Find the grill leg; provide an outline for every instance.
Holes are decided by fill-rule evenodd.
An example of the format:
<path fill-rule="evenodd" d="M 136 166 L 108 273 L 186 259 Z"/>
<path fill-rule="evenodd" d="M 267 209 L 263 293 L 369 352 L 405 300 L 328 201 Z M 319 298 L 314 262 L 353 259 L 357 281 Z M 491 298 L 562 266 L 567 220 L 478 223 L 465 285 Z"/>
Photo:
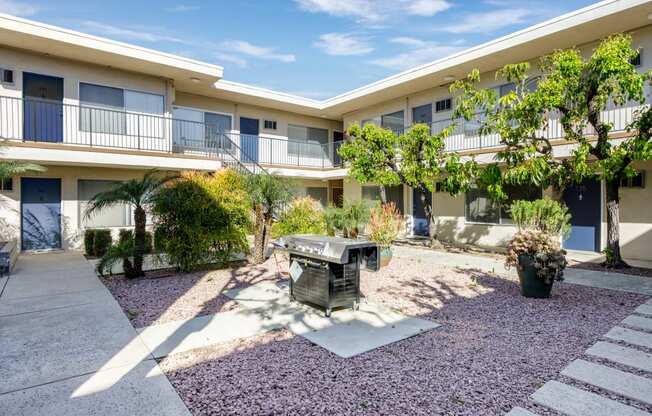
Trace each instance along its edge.
<path fill-rule="evenodd" d="M 327 308 L 325 312 L 325 316 L 328 317 L 332 316 L 331 315 L 332 310 L 331 308 Z"/>

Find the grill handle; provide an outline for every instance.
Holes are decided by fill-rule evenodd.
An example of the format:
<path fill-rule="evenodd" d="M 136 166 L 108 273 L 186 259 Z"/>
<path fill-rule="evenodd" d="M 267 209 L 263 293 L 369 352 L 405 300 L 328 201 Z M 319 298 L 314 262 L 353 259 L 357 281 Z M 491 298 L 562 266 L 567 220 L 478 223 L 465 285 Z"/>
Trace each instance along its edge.
<path fill-rule="evenodd" d="M 317 262 L 304 257 L 294 257 L 293 260 L 297 261 L 306 265 L 314 267 L 318 267 L 326 269 L 330 268 L 329 267 L 327 262 Z"/>

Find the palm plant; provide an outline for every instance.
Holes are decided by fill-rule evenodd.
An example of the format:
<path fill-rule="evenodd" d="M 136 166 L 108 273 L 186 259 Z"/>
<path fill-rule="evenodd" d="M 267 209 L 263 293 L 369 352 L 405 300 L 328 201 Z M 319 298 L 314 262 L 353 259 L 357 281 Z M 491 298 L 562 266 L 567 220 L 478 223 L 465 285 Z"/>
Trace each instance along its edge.
<path fill-rule="evenodd" d="M 254 245 L 254 249 L 252 260 L 254 264 L 259 264 L 265 261 L 265 249 L 268 245 L 272 227 L 273 220 L 278 217 L 285 206 L 289 203 L 293 196 L 292 187 L 292 183 L 288 180 L 277 176 L 265 174 L 251 175 L 247 178 L 247 185 L 255 216 Z"/>
<path fill-rule="evenodd" d="M 100 259 L 96 266 L 97 272 L 102 276 L 107 274 L 111 274 L 114 265 L 122 261 L 123 273 L 129 278 L 137 277 L 134 268 L 134 263 L 132 263 L 131 258 L 134 253 L 134 243 L 133 239 L 119 241 L 117 244 L 110 246 L 107 251 Z"/>
<path fill-rule="evenodd" d="M 147 220 L 146 207 L 153 203 L 161 187 L 173 178 L 169 176 L 162 177 L 156 170 L 150 170 L 140 179 L 133 179 L 115 184 L 111 189 L 97 194 L 90 200 L 85 212 L 85 217 L 89 219 L 93 215 L 107 208 L 120 204 L 131 204 L 134 208 L 134 236 L 132 249 L 133 253 L 133 269 L 131 273 L 124 272 L 130 277 L 139 277 L 144 275 L 142 266 L 145 251 L 146 225 Z M 123 249 L 130 249 L 126 245 Z"/>
<path fill-rule="evenodd" d="M 25 173 L 30 172 L 42 172 L 46 170 L 46 168 L 35 163 L 11 160 L 0 160 L 0 179 L 8 178 Z M 2 148 L 7 146 L 6 141 L 0 141 L 0 151 L 2 151 Z"/>

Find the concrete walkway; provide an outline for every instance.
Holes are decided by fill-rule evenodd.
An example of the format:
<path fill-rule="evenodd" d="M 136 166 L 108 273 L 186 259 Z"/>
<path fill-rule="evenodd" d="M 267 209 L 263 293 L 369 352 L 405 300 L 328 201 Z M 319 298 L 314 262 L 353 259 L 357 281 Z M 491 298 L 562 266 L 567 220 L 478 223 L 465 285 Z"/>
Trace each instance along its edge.
<path fill-rule="evenodd" d="M 134 415 L 138 414 L 167 415 L 189 415 L 189 412 L 112 296 L 96 276 L 91 265 L 78 252 L 21 255 L 16 269 L 10 277 L 0 282 L 0 413 L 10 415 Z"/>
<path fill-rule="evenodd" d="M 652 405 L 652 377 L 642 376 L 622 369 L 634 369 L 652 373 L 652 354 L 646 351 L 652 349 L 652 299 L 635 310 L 636 313 L 625 318 L 621 324 L 608 332 L 604 337 L 609 341 L 598 341 L 585 352 L 585 357 L 574 361 L 561 371 L 561 375 L 585 385 L 589 385 L 645 405 Z M 553 380 L 546 383 L 531 396 L 534 402 L 568 416 L 651 416 L 651 414 L 635 407 L 590 391 Z M 537 416 L 524 408 L 515 408 L 507 414 L 511 416 Z M 592 362 L 592 358 L 606 360 L 607 364 Z M 614 368 L 618 364 L 622 368 Z"/>

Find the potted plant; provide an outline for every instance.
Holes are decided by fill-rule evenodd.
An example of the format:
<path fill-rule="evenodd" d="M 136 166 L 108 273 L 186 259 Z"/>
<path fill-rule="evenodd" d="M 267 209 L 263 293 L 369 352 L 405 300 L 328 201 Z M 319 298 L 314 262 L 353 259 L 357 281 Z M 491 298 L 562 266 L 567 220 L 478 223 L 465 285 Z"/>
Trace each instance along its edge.
<path fill-rule="evenodd" d="M 329 207 L 325 213 L 326 227 L 329 235 L 333 235 L 337 232 L 345 238 L 357 239 L 360 231 L 367 223 L 369 219 L 370 211 L 367 201 L 344 201 L 343 207 Z"/>
<path fill-rule="evenodd" d="M 517 201 L 511 205 L 512 217 L 519 230 L 509 242 L 507 246 L 507 255 L 505 263 L 507 267 L 516 267 L 518 273 L 522 295 L 526 297 L 539 298 L 549 298 L 554 281 L 563 281 L 563 273 L 567 263 L 565 256 L 566 252 L 561 247 L 562 238 L 570 231 L 570 215 L 566 206 L 556 201 L 547 198 L 533 201 Z"/>
<path fill-rule="evenodd" d="M 392 256 L 391 244 L 398 236 L 404 226 L 404 220 L 393 202 L 382 205 L 378 205 L 371 210 L 370 216 L 367 228 L 369 240 L 376 242 L 379 247 L 380 257 L 380 266 L 385 267 L 391 262 Z"/>

